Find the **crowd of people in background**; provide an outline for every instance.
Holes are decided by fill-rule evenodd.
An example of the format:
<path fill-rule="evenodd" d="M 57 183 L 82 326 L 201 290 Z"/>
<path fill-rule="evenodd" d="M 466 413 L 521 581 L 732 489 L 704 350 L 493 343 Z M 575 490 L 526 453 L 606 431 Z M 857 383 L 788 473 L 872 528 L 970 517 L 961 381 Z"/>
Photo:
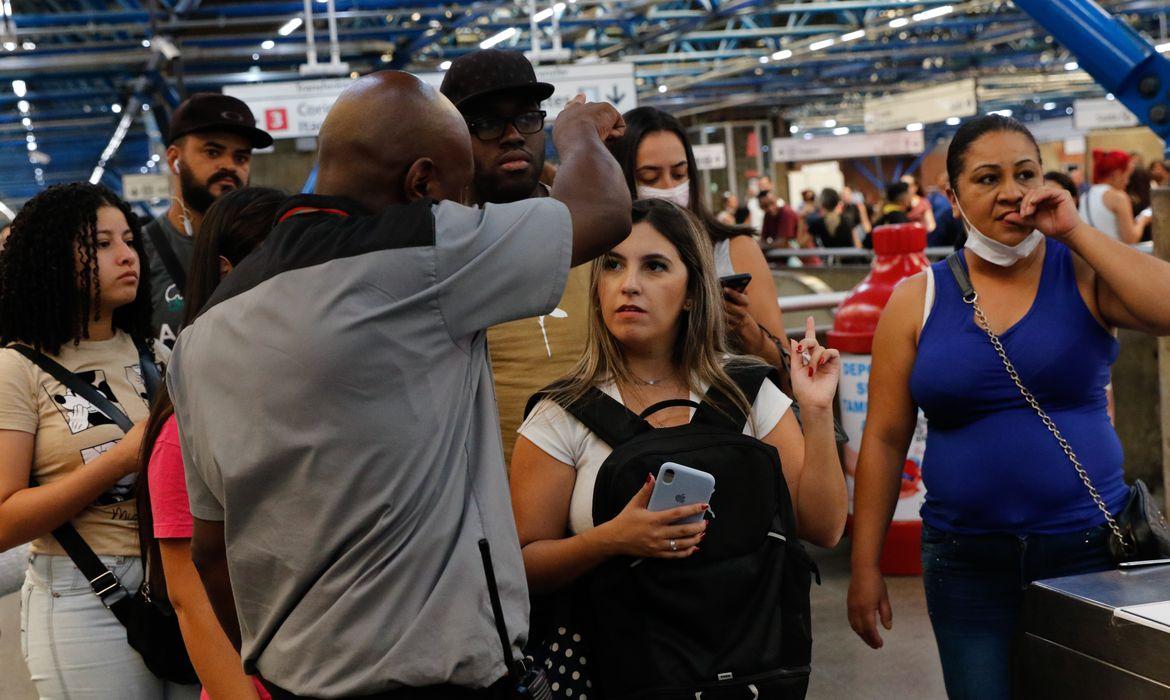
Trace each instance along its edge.
<path fill-rule="evenodd" d="M 728 225 L 747 225 L 753 229 L 761 248 L 766 252 L 797 248 L 859 249 L 872 247 L 872 229 L 878 225 L 916 223 L 926 229 L 928 246 L 962 248 L 968 234 L 960 218 L 955 216 L 947 190 L 947 177 L 944 171 L 933 186 L 924 188 L 917 174 L 906 174 L 876 190 L 825 187 L 818 193 L 808 188 L 798 192 L 799 202 L 791 205 L 773 191 L 769 177 L 748 180 L 746 199 L 724 191 L 717 219 Z M 1045 172 L 1044 180 L 1069 192 L 1084 215 L 1102 230 L 1121 241 L 1132 244 L 1151 240 L 1151 189 L 1156 186 L 1170 186 L 1170 162 L 1155 159 L 1145 166 L 1139 153 L 1096 150 L 1092 152 L 1092 183 L 1085 183 L 1077 166 Z M 786 256 L 774 253 L 770 259 L 791 265 L 820 265 L 825 258 L 810 256 Z"/>

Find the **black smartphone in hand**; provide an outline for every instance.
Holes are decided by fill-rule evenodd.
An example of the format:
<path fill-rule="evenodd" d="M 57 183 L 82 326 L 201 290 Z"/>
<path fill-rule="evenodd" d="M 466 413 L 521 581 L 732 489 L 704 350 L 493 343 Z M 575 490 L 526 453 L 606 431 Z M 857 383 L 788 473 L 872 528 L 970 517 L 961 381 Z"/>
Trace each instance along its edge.
<path fill-rule="evenodd" d="M 719 280 L 721 287 L 729 288 L 742 294 L 752 279 L 751 273 L 738 274 L 721 277 Z"/>

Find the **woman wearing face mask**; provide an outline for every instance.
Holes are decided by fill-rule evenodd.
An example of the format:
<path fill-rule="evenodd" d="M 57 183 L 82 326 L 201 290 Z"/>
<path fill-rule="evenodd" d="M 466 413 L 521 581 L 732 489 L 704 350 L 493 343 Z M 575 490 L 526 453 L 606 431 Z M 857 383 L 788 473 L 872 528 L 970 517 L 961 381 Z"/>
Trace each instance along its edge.
<path fill-rule="evenodd" d="M 1095 184 L 1081 197 L 1080 211 L 1088 223 L 1112 238 L 1131 244 L 1139 242 L 1142 232 L 1136 221 L 1133 201 L 1126 190 L 1135 165 L 1129 155 L 1121 151 L 1109 151 L 1093 150 L 1093 179 Z"/>
<path fill-rule="evenodd" d="M 191 558 L 190 545 L 193 527 L 173 405 L 164 385 L 153 402 L 142 441 L 138 480 L 138 529 L 144 560 L 150 563 L 151 587 L 158 597 L 165 597 L 175 609 L 188 653 L 204 688 L 203 700 L 268 698 L 266 690 L 243 672 L 241 659 L 218 622 Z M 190 325 L 225 276 L 267 237 L 276 214 L 286 197 L 281 191 L 260 187 L 235 190 L 218 199 L 207 211 L 195 245 L 186 292 L 183 325 Z"/>
<path fill-rule="evenodd" d="M 142 276 L 144 256 L 139 225 L 129 206 L 106 188 L 84 183 L 52 186 L 29 201 L 14 220 L 13 231 L 0 258 L 0 347 L 0 396 L 0 551 L 31 540 L 32 545 L 22 597 L 22 644 L 31 676 L 41 698 L 124 698 L 130 700 L 197 697 L 198 687 L 171 684 L 154 676 L 127 640 L 127 630 L 94 593 L 88 581 L 52 533 L 67 522 L 129 593 L 137 590 L 144 576 L 135 528 L 134 477 L 147 404 L 143 368 L 138 348 L 150 338 L 150 297 L 148 280 Z M 69 389 L 12 346 L 35 349 L 94 387 L 136 424 L 128 433 L 88 400 Z"/>
<path fill-rule="evenodd" d="M 730 333 L 738 351 L 761 358 L 781 371 L 781 382 L 788 388 L 785 326 L 777 300 L 777 292 L 770 268 L 749 229 L 723 224 L 709 211 L 699 187 L 698 172 L 691 145 L 680 122 L 667 113 L 652 107 L 640 107 L 623 114 L 628 128 L 623 138 L 611 144 L 610 148 L 626 176 L 634 200 L 653 198 L 666 199 L 690 210 L 702 223 L 715 249 L 715 273 L 720 277 L 741 273 L 751 273 L 752 280 L 742 294 L 728 287 L 723 289 L 725 310 Z"/>
<path fill-rule="evenodd" d="M 1024 587 L 1033 580 L 1113 568 L 1105 519 L 1060 446 L 1013 382 L 944 260 L 898 286 L 875 332 L 868 418 L 857 470 L 849 615 L 852 628 L 875 649 L 883 645 L 875 617 L 889 630 L 893 618 L 878 562 L 898 494 L 900 474 L 920 406 L 930 424 L 923 470 L 928 493 L 923 509 L 923 566 L 927 601 L 950 698 L 1010 698 L 1010 658 Z M 1111 329 L 1123 327 L 1170 335 L 1170 264 L 1136 251 L 1084 223 L 1068 191 L 1044 183 L 1038 146 L 1026 128 L 1014 119 L 991 115 L 964 124 L 948 149 L 949 200 L 969 232 L 962 260 L 989 323 L 1026 386 L 1071 444 L 1111 514 L 1127 502 L 1120 443 L 1107 415 L 1105 387 L 1119 347 Z"/>

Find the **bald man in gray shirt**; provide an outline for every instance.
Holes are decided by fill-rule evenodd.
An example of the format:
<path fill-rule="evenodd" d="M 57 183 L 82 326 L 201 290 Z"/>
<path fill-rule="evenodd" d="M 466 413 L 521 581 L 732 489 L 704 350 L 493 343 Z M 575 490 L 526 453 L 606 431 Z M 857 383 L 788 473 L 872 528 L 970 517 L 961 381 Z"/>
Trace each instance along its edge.
<path fill-rule="evenodd" d="M 478 209 L 454 204 L 473 174 L 467 124 L 446 98 L 408 74 L 386 71 L 360 79 L 340 97 L 321 130 L 317 195 L 292 197 L 264 245 L 227 277 L 196 321 L 179 338 L 167 377 L 179 423 L 195 529 L 191 552 L 219 618 L 241 649 L 246 671 L 262 675 L 276 698 L 459 697 L 498 693 L 506 670 L 477 543 L 486 538 L 495 562 L 506 625 L 517 656 L 528 628 L 527 587 L 508 492 L 484 330 L 491 325 L 549 312 L 560 298 L 570 265 L 587 261 L 620 241 L 629 232 L 630 195 L 603 142 L 625 130 L 620 115 L 609 105 L 574 102 L 559 116 L 553 138 L 564 160 L 552 197 Z"/>

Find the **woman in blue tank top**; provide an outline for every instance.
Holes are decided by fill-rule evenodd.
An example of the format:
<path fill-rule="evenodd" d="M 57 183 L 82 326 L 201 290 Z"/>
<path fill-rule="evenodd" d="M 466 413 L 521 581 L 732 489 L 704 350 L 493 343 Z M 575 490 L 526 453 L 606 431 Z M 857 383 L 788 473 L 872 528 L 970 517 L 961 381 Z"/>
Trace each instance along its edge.
<path fill-rule="evenodd" d="M 928 494 L 922 510 L 924 585 L 949 697 L 988 700 L 1011 697 L 1011 650 L 1024 589 L 1033 580 L 1111 569 L 1106 521 L 1056 440 L 1018 391 L 944 261 L 901 284 L 892 295 L 875 334 L 867 423 L 857 470 L 849 615 L 854 630 L 875 649 L 883 645 L 875 617 L 889 630 L 893 619 L 878 561 L 898 496 L 900 476 L 919 407 L 926 413 L 929 427 L 922 473 Z M 1134 250 L 1083 223 L 1068 192 L 1045 186 L 1038 147 L 1025 126 L 1009 118 L 988 115 L 960 127 L 947 151 L 948 195 L 956 217 L 965 221 L 968 237 L 962 260 L 988 319 L 1023 382 L 1072 445 L 1109 510 L 1117 514 L 1128 498 L 1121 445 L 1107 415 L 1105 389 L 1119 346 L 1111 330 L 1120 326 L 1170 336 L 1170 264 Z"/>

